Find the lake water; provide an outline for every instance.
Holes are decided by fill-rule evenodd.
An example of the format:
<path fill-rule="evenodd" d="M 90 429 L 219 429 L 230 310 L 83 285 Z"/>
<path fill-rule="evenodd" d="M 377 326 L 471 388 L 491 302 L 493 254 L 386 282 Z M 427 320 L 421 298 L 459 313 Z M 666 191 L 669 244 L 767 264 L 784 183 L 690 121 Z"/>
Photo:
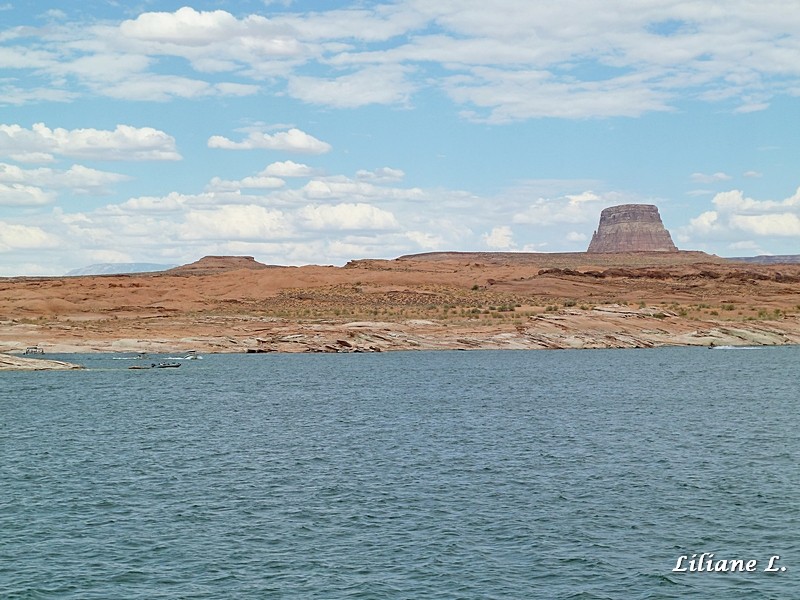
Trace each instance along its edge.
<path fill-rule="evenodd" d="M 83 372 L 5 372 L 0 375 L 0 598 L 139 599 L 182 598 L 456 599 L 791 598 L 800 586 L 800 417 L 798 408 L 800 347 L 744 350 L 681 348 L 632 350 L 426 352 L 331 355 L 209 355 L 176 369 L 128 370 L 131 363 L 103 355 L 58 356 L 88 366 Z M 713 551 L 716 559 L 758 560 L 755 572 L 673 572 L 679 557 Z M 763 572 L 774 555 L 776 572 Z"/>

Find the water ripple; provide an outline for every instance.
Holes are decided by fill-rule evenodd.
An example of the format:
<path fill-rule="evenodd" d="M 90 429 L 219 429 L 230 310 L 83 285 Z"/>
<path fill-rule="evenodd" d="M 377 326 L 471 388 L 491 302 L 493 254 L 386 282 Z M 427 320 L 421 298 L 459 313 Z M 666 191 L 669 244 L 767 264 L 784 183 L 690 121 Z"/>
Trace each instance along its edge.
<path fill-rule="evenodd" d="M 107 357 L 95 357 L 83 373 L 9 373 L 0 392 L 0 597 L 25 599 L 162 598 L 481 598 L 791 598 L 800 542 L 795 535 L 800 517 L 800 449 L 795 385 L 789 376 L 800 354 L 796 348 L 775 348 L 756 353 L 706 352 L 695 350 L 427 353 L 327 356 L 212 356 L 167 373 L 131 373 Z M 678 556 L 713 551 L 717 557 L 766 559 L 779 554 L 787 573 L 672 573 Z"/>

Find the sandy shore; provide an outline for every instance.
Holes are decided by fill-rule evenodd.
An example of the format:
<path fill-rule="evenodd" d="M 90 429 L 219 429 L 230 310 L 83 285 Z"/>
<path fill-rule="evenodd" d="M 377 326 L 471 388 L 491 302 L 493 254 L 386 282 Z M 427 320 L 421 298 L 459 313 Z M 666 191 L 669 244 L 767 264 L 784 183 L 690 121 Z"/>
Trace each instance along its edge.
<path fill-rule="evenodd" d="M 474 349 L 615 348 L 675 345 L 771 345 L 800 343 L 800 265 L 758 265 L 734 263 L 700 253 L 641 253 L 618 255 L 474 253 L 418 255 L 390 261 L 376 260 L 354 261 L 344 267 L 269 267 L 244 258 L 207 258 L 188 266 L 157 274 L 56 278 L 13 278 L 0 280 L 0 352 L 17 353 L 34 344 L 49 353 L 70 352 L 369 352 L 400 350 Z"/>

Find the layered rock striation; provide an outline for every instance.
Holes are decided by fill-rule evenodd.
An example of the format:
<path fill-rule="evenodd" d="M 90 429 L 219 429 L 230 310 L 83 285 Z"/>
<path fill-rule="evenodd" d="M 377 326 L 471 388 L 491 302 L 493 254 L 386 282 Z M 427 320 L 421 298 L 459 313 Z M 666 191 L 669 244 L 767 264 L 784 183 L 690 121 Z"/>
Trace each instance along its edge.
<path fill-rule="evenodd" d="M 627 204 L 607 208 L 602 211 L 598 228 L 594 233 L 587 252 L 592 253 L 652 252 L 674 252 L 678 251 L 662 222 L 656 205 L 632 204 Z"/>

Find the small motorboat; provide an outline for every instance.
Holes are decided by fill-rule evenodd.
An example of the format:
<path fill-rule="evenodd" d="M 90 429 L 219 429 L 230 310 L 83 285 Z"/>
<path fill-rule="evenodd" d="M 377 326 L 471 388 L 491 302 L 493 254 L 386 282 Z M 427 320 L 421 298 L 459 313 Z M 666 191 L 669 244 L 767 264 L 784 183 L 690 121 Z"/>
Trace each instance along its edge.
<path fill-rule="evenodd" d="M 136 365 L 127 368 L 137 370 L 141 370 L 157 368 L 177 368 L 181 366 L 181 363 L 177 362 L 162 362 L 158 363 L 152 363 L 149 365 Z"/>

